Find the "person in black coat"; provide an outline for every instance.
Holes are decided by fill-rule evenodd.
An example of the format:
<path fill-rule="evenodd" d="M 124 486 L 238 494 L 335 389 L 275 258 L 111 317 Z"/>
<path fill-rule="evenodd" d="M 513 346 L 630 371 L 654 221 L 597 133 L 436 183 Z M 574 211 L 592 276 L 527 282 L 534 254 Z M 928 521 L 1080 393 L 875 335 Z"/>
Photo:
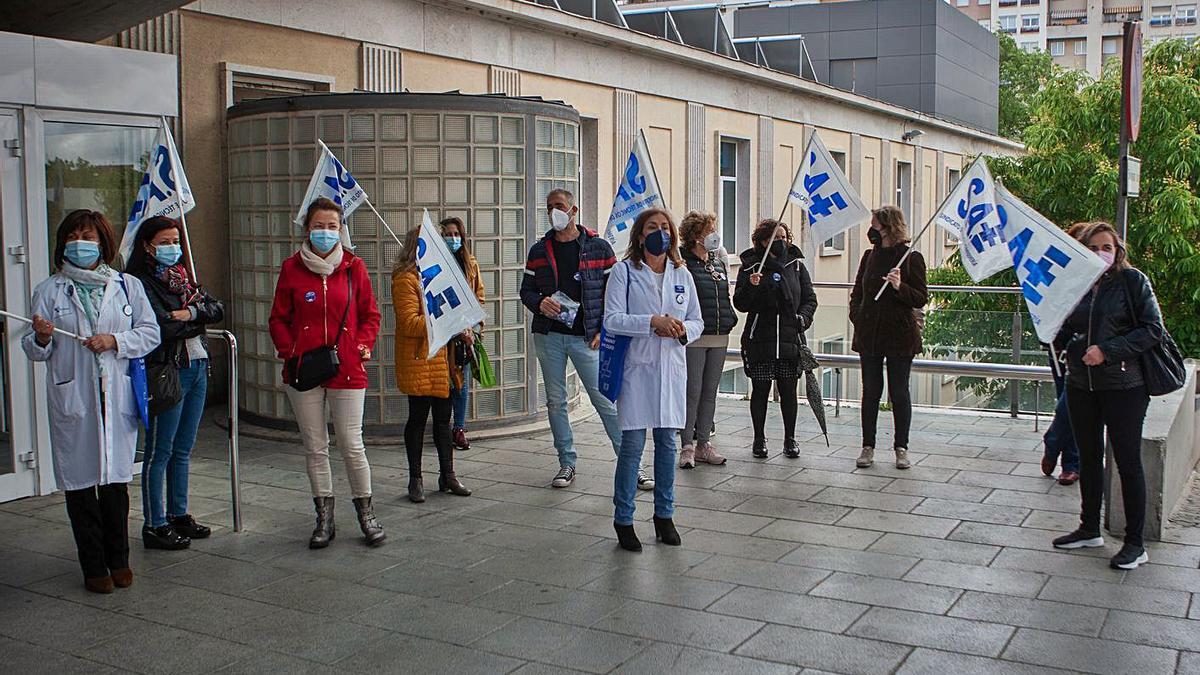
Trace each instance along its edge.
<path fill-rule="evenodd" d="M 852 349 L 859 354 L 863 381 L 861 409 L 863 449 L 855 464 L 863 468 L 873 465 L 879 407 L 884 385 L 883 369 L 886 360 L 888 390 L 894 418 L 894 449 L 897 469 L 909 469 L 910 463 L 907 455 L 912 412 L 909 379 L 913 357 L 922 351 L 921 325 L 924 305 L 928 302 L 925 261 L 916 249 L 897 267 L 900 260 L 909 249 L 908 228 L 901 210 L 893 205 L 873 210 L 868 238 L 873 245 L 861 258 L 850 300 L 849 317 L 854 327 Z M 886 283 L 890 287 L 876 300 L 876 294 Z"/>
<path fill-rule="evenodd" d="M 1110 561 L 1112 568 L 1133 569 L 1149 560 L 1142 541 L 1146 506 L 1146 488 L 1141 459 L 1142 428 L 1149 402 L 1139 356 L 1163 341 L 1165 332 L 1161 312 L 1148 277 L 1128 264 L 1125 245 L 1111 224 L 1104 222 L 1089 223 L 1079 240 L 1109 264 L 1109 268 L 1068 316 L 1055 340 L 1055 347 L 1065 352 L 1067 401 L 1071 426 L 1080 452 L 1081 525 L 1078 529 L 1053 541 L 1054 546 L 1063 550 L 1105 545 L 1100 530 L 1100 514 L 1104 491 L 1105 430 L 1112 446 L 1121 483 L 1126 523 L 1124 545 Z"/>
<path fill-rule="evenodd" d="M 795 437 L 797 409 L 797 382 L 802 373 L 799 363 L 800 347 L 806 329 L 812 324 L 818 303 L 809 273 L 803 264 L 803 255 L 792 243 L 792 235 L 786 224 L 771 218 L 759 222 L 752 235 L 752 247 L 741 254 L 741 266 L 735 287 L 733 303 L 737 310 L 748 313 L 746 326 L 741 337 L 741 350 L 745 371 L 751 382 L 751 412 L 754 429 L 753 457 L 766 458 L 768 454 L 764 430 L 767 405 L 773 380 L 778 389 L 785 433 L 784 454 L 792 458 L 800 456 Z"/>
<path fill-rule="evenodd" d="M 188 512 L 188 481 L 190 457 L 206 401 L 209 358 L 205 336 L 206 326 L 223 321 L 224 307 L 191 279 L 183 260 L 182 231 L 177 221 L 161 216 L 147 219 L 139 227 L 125 271 L 141 281 L 160 327 L 161 343 L 146 359 L 148 374 L 153 376 L 164 367 L 174 368 L 178 377 L 178 401 L 164 409 L 154 410 L 146 437 L 142 476 L 142 489 L 144 522 L 142 537 L 145 548 L 173 550 L 187 548 L 192 540 L 209 537 L 211 529 L 196 522 Z"/>

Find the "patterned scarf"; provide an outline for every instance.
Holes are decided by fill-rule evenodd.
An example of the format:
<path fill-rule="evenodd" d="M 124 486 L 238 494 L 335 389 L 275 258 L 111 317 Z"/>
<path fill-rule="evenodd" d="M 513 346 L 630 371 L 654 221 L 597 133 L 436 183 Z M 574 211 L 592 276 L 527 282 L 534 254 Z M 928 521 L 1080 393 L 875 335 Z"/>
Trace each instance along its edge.
<path fill-rule="evenodd" d="M 78 295 L 86 316 L 94 332 L 98 320 L 98 316 L 108 281 L 114 277 L 115 271 L 103 262 L 95 270 L 84 270 L 65 260 L 59 272 L 70 280 Z"/>
<path fill-rule="evenodd" d="M 185 307 L 194 302 L 199 294 L 197 286 L 192 283 L 185 267 L 180 263 L 168 266 L 155 262 L 153 262 L 156 276 L 167 285 L 170 291 L 180 297 Z"/>

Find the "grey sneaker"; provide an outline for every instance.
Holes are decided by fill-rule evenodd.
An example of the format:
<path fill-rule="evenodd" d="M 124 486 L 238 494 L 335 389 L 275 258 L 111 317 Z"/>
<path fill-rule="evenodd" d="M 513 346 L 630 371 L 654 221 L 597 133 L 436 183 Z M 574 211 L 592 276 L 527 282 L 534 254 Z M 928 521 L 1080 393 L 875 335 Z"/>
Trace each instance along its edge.
<path fill-rule="evenodd" d="M 866 468 L 873 465 L 874 448 L 870 446 L 864 446 L 860 455 L 856 461 L 856 466 L 859 468 Z"/>
<path fill-rule="evenodd" d="M 907 449 L 902 447 L 897 447 L 895 450 L 895 454 L 896 460 L 895 465 L 897 469 L 909 469 L 911 466 L 907 453 Z"/>
<path fill-rule="evenodd" d="M 655 482 L 653 478 L 648 475 L 644 469 L 639 467 L 637 477 L 637 487 L 641 490 L 653 490 L 655 486 Z"/>
<path fill-rule="evenodd" d="M 576 472 L 575 467 L 567 466 L 563 466 L 553 479 L 552 486 L 556 488 L 563 488 L 571 486 L 575 480 Z"/>

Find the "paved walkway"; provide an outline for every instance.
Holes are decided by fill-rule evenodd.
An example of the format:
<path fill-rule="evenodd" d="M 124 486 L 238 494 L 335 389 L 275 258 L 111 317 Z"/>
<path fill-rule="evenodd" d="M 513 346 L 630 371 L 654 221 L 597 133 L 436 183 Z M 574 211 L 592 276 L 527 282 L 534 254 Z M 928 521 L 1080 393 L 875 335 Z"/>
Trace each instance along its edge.
<path fill-rule="evenodd" d="M 1103 673 L 1200 673 L 1200 529 L 1181 530 L 1150 548 L 1152 563 L 1131 573 L 1109 570 L 1106 558 L 1116 549 L 1067 554 L 1049 548 L 1050 538 L 1075 526 L 1078 494 L 1039 475 L 1039 438 L 1029 421 L 917 413 L 909 472 L 883 465 L 856 471 L 857 417 L 852 410 L 831 421 L 831 448 L 807 434 L 800 459 L 751 460 L 749 420 L 744 401 L 722 401 L 718 424 L 728 465 L 678 472 L 677 519 L 685 545 L 677 549 L 652 544 L 647 501 L 637 511 L 645 552 L 633 555 L 617 550 L 611 525 L 612 453 L 595 421 L 582 424 L 580 477 L 570 490 L 547 488 L 556 464 L 548 433 L 478 443 L 458 464 L 475 497 L 434 494 L 421 506 L 403 500 L 406 465 L 401 447 L 370 447 L 379 514 L 390 535 L 386 547 L 370 551 L 360 543 L 344 478 L 336 465 L 340 535 L 331 548 L 313 553 L 305 547 L 312 520 L 303 458 L 294 442 L 244 441 L 245 533 L 231 532 L 222 430 L 207 422 L 193 467 L 192 511 L 216 531 L 184 553 L 146 552 L 134 543 L 135 586 L 106 597 L 83 592 L 60 496 L 0 504 L 0 661 L 5 672 L 329 672 L 550 673 L 554 672 L 689 673 L 1032 673 L 1063 669 Z M 138 535 L 141 516 L 133 514 L 130 534 Z M 802 409 L 802 427 L 814 428 Z"/>

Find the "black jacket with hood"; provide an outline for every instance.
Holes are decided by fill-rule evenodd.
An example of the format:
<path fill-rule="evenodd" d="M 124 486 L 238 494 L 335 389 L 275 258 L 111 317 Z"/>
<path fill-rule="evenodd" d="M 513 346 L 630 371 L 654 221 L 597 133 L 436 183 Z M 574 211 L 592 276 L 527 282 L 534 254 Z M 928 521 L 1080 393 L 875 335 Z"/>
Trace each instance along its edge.
<path fill-rule="evenodd" d="M 798 247 L 788 244 L 779 258 L 772 255 L 767 256 L 759 285 L 755 286 L 750 283 L 750 275 L 757 271 L 764 252 L 757 248 L 748 249 L 740 255 L 741 266 L 735 287 L 733 303 L 738 310 L 747 313 L 747 322 L 741 337 L 743 360 L 748 363 L 759 363 L 775 359 L 798 360 L 800 351 L 799 346 L 804 339 L 804 332 L 812 323 L 818 303 L 809 273 L 803 264 L 803 256 Z"/>

